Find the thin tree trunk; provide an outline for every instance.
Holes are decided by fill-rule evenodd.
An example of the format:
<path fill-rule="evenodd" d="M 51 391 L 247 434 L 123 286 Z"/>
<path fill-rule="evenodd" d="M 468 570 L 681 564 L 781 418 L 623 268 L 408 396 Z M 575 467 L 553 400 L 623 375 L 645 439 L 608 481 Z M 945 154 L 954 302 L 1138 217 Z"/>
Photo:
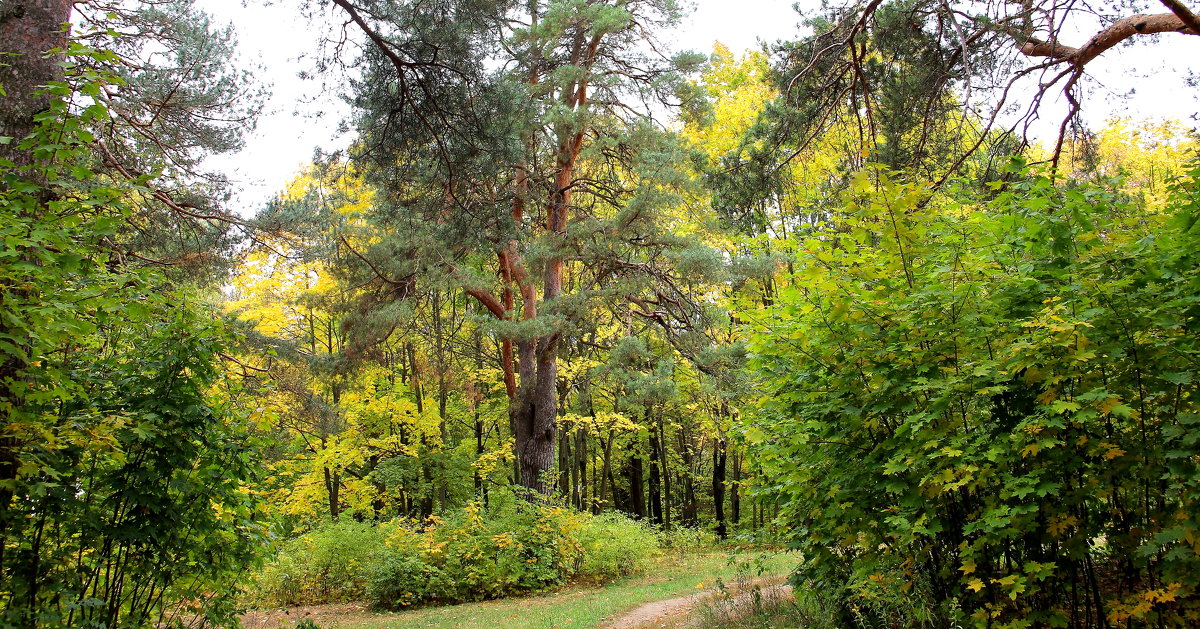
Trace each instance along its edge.
<path fill-rule="evenodd" d="M 656 428 L 652 425 L 650 429 L 649 441 L 650 451 L 650 464 L 648 484 L 649 490 L 649 503 L 651 522 L 658 525 L 663 525 L 663 516 L 661 486 L 662 482 L 660 465 L 661 461 L 660 445 Z"/>
<path fill-rule="evenodd" d="M 732 523 L 736 525 L 740 522 L 741 504 L 741 488 L 742 472 L 741 468 L 742 460 L 741 454 L 735 451 L 732 456 L 733 460 L 732 465 L 732 481 L 730 489 L 730 503 L 731 509 L 730 518 Z"/>
<path fill-rule="evenodd" d="M 448 470 L 446 469 L 444 453 L 449 447 L 449 435 L 447 417 L 447 409 L 449 390 L 446 379 L 446 372 L 447 368 L 445 350 L 444 327 L 441 310 L 441 293 L 434 291 L 432 302 L 434 333 L 434 344 L 437 372 L 439 431 L 441 439 L 440 453 L 442 462 L 437 487 L 437 495 L 438 503 L 443 512 L 449 510 Z"/>
<path fill-rule="evenodd" d="M 588 499 L 587 482 L 588 450 L 587 426 L 577 426 L 575 435 L 576 439 L 575 448 L 575 468 L 574 477 L 575 507 L 581 511 L 585 510 Z"/>
<path fill-rule="evenodd" d="M 558 493 L 566 500 L 570 500 L 572 487 L 571 474 L 573 467 L 571 463 L 571 447 L 569 431 L 564 430 L 560 432 L 558 448 Z"/>
<path fill-rule="evenodd" d="M 695 483 L 694 479 L 697 472 L 694 468 L 694 455 L 686 429 L 680 431 L 680 452 L 682 463 L 683 504 L 681 511 L 681 522 L 683 526 L 694 527 L 698 526 L 698 507 L 695 492 Z"/>
<path fill-rule="evenodd" d="M 476 390 L 470 398 L 473 418 L 473 431 L 475 443 L 475 457 L 476 461 L 480 460 L 485 453 L 485 447 L 484 426 L 478 404 L 482 402 L 485 384 L 477 381 L 474 385 Z M 486 506 L 487 502 L 486 487 L 478 466 L 473 466 L 473 482 L 476 497 L 481 498 Z M 482 335 L 478 329 L 474 332 L 475 350 L 475 361 L 476 373 L 481 372 L 483 365 L 483 346 Z"/>
<path fill-rule="evenodd" d="M 668 449 L 665 432 L 665 423 L 661 409 L 657 415 L 657 428 L 659 437 L 660 451 L 660 464 L 662 472 L 663 492 L 663 519 L 665 528 L 670 528 L 672 524 L 671 509 L 672 485 L 668 454 Z"/>
<path fill-rule="evenodd" d="M 331 520 L 336 522 L 340 514 L 340 476 L 337 471 L 325 466 L 323 470 L 328 502 L 328 508 Z"/>
<path fill-rule="evenodd" d="M 726 447 L 726 439 L 722 437 L 714 441 L 714 464 L 712 490 L 714 503 L 715 518 L 717 523 L 716 532 L 721 539 L 725 539 L 728 533 L 725 512 L 725 483 L 727 458 Z"/>
<path fill-rule="evenodd" d="M 420 465 L 422 477 L 425 482 L 426 487 L 421 497 L 420 506 L 420 517 L 424 519 L 434 514 L 434 498 L 435 488 L 433 474 L 431 469 L 432 461 L 429 455 L 432 450 L 423 430 L 421 432 L 420 442 L 421 448 Z M 415 348 L 412 343 L 408 343 L 407 349 L 412 367 L 411 376 L 411 383 L 416 407 L 418 422 L 424 415 L 425 411 L 423 386 L 420 371 L 417 366 Z"/>
<path fill-rule="evenodd" d="M 636 454 L 627 461 L 627 474 L 630 487 L 629 493 L 630 499 L 629 509 L 635 519 L 646 519 L 646 509 L 643 470 L 643 461 L 640 454 Z"/>
<path fill-rule="evenodd" d="M 597 513 L 602 512 L 606 504 L 610 504 L 609 494 L 612 490 L 614 485 L 612 481 L 613 476 L 611 464 L 612 445 L 615 438 L 614 431 L 610 430 L 608 435 L 608 439 L 603 441 L 603 448 L 602 467 L 597 506 Z"/>

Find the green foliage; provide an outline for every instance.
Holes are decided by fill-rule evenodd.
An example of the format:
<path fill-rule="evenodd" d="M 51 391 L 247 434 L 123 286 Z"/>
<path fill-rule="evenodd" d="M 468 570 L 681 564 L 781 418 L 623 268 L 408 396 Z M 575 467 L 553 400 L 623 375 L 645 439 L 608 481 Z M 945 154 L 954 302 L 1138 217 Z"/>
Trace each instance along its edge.
<path fill-rule="evenodd" d="M 442 519 L 433 518 L 423 523 L 402 519 L 381 523 L 343 522 L 327 525 L 284 543 L 277 558 L 257 574 L 248 587 L 253 602 L 274 605 L 309 604 L 356 600 L 365 597 L 381 607 L 394 609 L 436 602 L 458 602 L 489 599 L 541 591 L 575 580 L 602 582 L 642 571 L 657 554 L 659 546 L 651 528 L 615 514 L 596 517 L 557 507 L 523 504 L 485 509 L 473 504 Z"/>
<path fill-rule="evenodd" d="M 385 532 L 374 523 L 345 519 L 339 522 L 327 524 L 283 543 L 276 558 L 257 573 L 249 587 L 257 599 L 275 605 L 317 604 L 360 600 L 367 590 L 370 570 L 385 549 Z"/>
<path fill-rule="evenodd" d="M 694 551 L 713 547 L 718 541 L 717 536 L 708 530 L 700 528 L 683 526 L 676 526 L 671 528 L 662 530 L 658 534 L 659 543 L 663 548 L 678 551 Z"/>
<path fill-rule="evenodd" d="M 582 552 L 576 533 L 581 523 L 581 515 L 559 508 L 528 505 L 487 513 L 477 505 L 469 505 L 464 510 L 449 517 L 422 540 L 421 551 L 427 562 L 436 568 L 441 577 L 441 588 L 436 597 L 451 601 L 478 600 L 539 591 L 565 583 Z M 401 529 L 389 541 L 399 549 L 412 549 L 414 529 Z M 390 601 L 378 601 L 383 605 L 390 605 Z"/>
<path fill-rule="evenodd" d="M 99 90 L 95 96 L 111 114 L 102 124 L 89 126 L 97 141 L 93 150 L 103 157 L 105 172 L 116 180 L 137 178 L 143 193 L 126 195 L 127 217 L 109 239 L 117 246 L 140 257 L 139 262 L 156 261 L 165 274 L 210 286 L 221 284 L 226 264 L 236 258 L 220 254 L 235 248 L 243 235 L 233 226 L 245 224 L 225 206 L 232 187 L 224 175 L 211 170 L 210 156 L 239 150 L 263 104 L 264 91 L 235 56 L 233 27 L 216 25 L 194 0 L 156 0 L 152 2 L 92 2 L 74 4 L 74 37 L 106 53 L 73 58 L 74 64 L 113 78 L 120 88 Z M 152 172 L 153 178 L 139 177 Z"/>
<path fill-rule="evenodd" d="M 653 529 L 644 523 L 633 520 L 619 513 L 607 513 L 594 517 L 585 519 L 577 534 L 582 553 L 576 575 L 578 579 L 606 582 L 620 577 L 643 572 L 659 551 L 660 541 Z"/>
<path fill-rule="evenodd" d="M 739 428 L 755 454 L 766 490 L 786 500 L 780 516 L 805 558 L 796 578 L 837 603 L 841 622 L 945 626 L 951 622 L 996 627 L 1132 625 L 1189 626 L 1197 621 L 1196 589 L 1200 584 L 1200 552 L 1196 373 L 1199 258 L 1194 228 L 1200 166 L 1176 183 L 1166 215 L 1146 211 L 1104 184 L 1061 185 L 1046 176 L 1024 172 L 1017 161 L 991 201 L 974 202 L 961 192 L 933 196 L 920 186 L 899 183 L 881 169 L 858 174 L 833 221 L 800 245 L 797 284 L 768 315 L 771 333 L 758 335 L 753 347 L 767 394 L 756 417 Z"/>
<path fill-rule="evenodd" d="M 89 149 L 95 138 L 88 128 L 106 123 L 109 111 L 97 101 L 100 87 L 120 80 L 70 62 L 65 81 L 49 85 L 50 102 L 30 136 L 16 139 L 18 150 L 33 156 L 29 166 L 0 163 L 0 407 L 6 421 L 0 431 L 0 627 L 114 627 L 179 622 L 181 618 L 204 618 L 215 625 L 232 623 L 233 609 L 225 586 L 253 559 L 262 534 L 255 521 L 256 499 L 243 485 L 256 475 L 255 458 L 243 415 L 212 391 L 219 382 L 232 392 L 237 386 L 222 380 L 218 357 L 227 340 L 225 331 L 187 290 L 167 284 L 157 272 L 129 270 L 109 247 L 110 239 L 129 212 L 120 200 L 138 192 L 145 179 L 117 184 L 94 172 Z M 110 55 L 74 45 L 65 53 L 69 59 L 111 59 Z"/>

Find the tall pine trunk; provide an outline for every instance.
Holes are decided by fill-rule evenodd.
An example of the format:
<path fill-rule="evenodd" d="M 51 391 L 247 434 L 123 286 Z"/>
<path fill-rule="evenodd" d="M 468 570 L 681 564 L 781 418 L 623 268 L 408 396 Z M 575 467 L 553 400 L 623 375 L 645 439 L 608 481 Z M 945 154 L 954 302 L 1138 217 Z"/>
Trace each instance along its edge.
<path fill-rule="evenodd" d="M 538 342 L 523 341 L 518 343 L 518 366 L 520 378 L 515 396 L 510 405 L 510 420 L 512 425 L 518 462 L 518 484 L 538 494 L 548 495 L 553 487 L 553 479 L 548 477 L 553 471 L 557 430 L 557 401 L 556 391 L 557 367 L 557 340 L 552 337 Z"/>
<path fill-rule="evenodd" d="M 13 138 L 9 144 L 0 144 L 0 159 L 7 159 L 19 167 L 33 164 L 33 155 L 17 148 L 18 143 L 34 130 L 36 115 L 48 107 L 50 100 L 49 96 L 33 94 L 39 87 L 63 78 L 58 56 L 44 55 L 48 50 L 65 48 L 67 35 L 63 27 L 69 21 L 73 4 L 72 0 L 4 0 L 0 5 L 0 52 L 13 54 L 5 57 L 0 65 L 0 85 L 4 86 L 0 94 L 0 135 Z"/>

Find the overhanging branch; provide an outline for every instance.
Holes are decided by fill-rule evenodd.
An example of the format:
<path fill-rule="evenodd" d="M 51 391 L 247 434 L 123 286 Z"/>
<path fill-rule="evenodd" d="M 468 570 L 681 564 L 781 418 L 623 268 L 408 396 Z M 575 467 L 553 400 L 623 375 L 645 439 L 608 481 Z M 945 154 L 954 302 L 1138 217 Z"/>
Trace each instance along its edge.
<path fill-rule="evenodd" d="M 1028 41 L 1020 47 L 1020 51 L 1028 57 L 1047 57 L 1069 63 L 1080 68 L 1116 45 L 1134 36 L 1173 32 L 1192 35 L 1200 35 L 1200 31 L 1191 26 L 1176 12 L 1147 15 L 1134 15 L 1121 19 L 1099 32 L 1081 47 L 1075 48 L 1058 43 L 1035 40 Z M 1164 4 L 1173 3 L 1194 22 L 1196 18 L 1187 9 L 1174 0 L 1162 0 Z"/>
<path fill-rule="evenodd" d="M 1193 33 L 1200 33 L 1200 19 L 1189 9 L 1178 0 L 1160 0 L 1164 6 L 1171 10 Z"/>

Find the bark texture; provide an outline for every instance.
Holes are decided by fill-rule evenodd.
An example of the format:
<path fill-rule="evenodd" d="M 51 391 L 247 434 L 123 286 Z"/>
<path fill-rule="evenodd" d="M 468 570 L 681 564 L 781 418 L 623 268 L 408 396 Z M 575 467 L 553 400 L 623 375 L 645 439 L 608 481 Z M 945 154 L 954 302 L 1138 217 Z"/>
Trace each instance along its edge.
<path fill-rule="evenodd" d="M 20 167 L 32 163 L 29 155 L 16 150 L 16 143 L 33 131 L 35 115 L 46 108 L 49 102 L 49 97 L 33 95 L 39 87 L 61 78 L 59 58 L 45 53 L 51 50 L 65 47 L 67 40 L 65 25 L 69 21 L 73 2 L 69 0 L 0 0 L 0 52 L 11 53 L 0 59 L 0 83 L 4 93 L 0 95 L 0 136 L 15 138 L 12 143 L 0 146 L 0 158 L 9 159 Z"/>

